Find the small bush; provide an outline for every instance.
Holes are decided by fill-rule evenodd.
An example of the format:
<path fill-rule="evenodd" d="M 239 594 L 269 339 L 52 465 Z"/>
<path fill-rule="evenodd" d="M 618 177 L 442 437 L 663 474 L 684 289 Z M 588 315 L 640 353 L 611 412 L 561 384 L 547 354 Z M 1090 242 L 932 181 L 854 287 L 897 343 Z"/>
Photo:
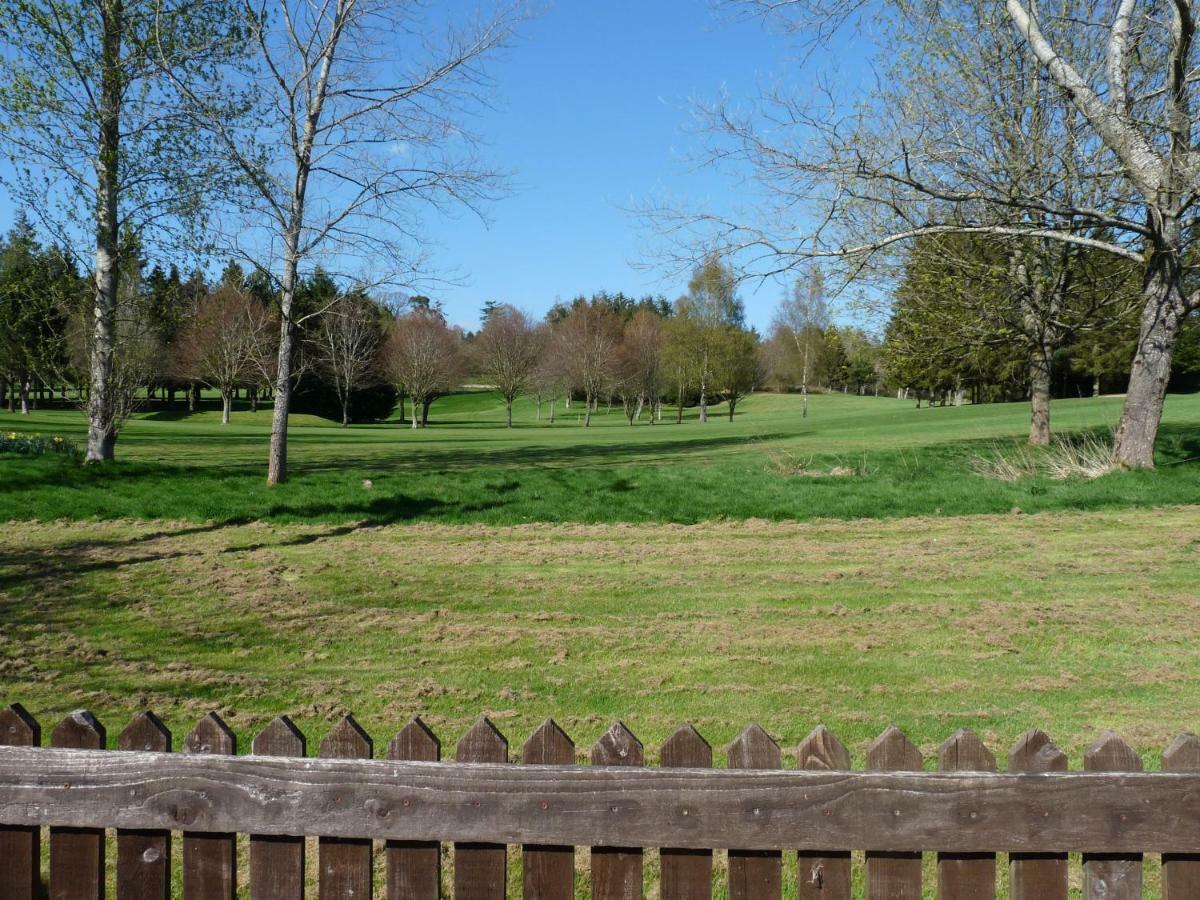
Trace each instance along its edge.
<path fill-rule="evenodd" d="M 1004 448 L 998 446 L 991 455 L 974 457 L 971 462 L 972 470 L 982 477 L 1012 483 L 1041 476 L 1054 480 L 1089 479 L 1099 478 L 1120 468 L 1115 458 L 1112 437 L 1089 433 L 1056 438 L 1048 448 L 1036 448 L 1026 445 Z"/>
<path fill-rule="evenodd" d="M 29 456 L 41 456 L 49 454 L 59 454 L 72 458 L 78 457 L 78 453 L 74 444 L 66 438 L 57 435 L 53 436 L 12 432 L 0 432 L 0 453 Z"/>

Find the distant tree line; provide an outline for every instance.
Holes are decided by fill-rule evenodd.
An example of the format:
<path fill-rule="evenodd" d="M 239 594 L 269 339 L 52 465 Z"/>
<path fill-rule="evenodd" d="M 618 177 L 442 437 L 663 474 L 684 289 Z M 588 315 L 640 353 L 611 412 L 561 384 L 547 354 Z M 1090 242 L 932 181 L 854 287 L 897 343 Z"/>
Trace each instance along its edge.
<path fill-rule="evenodd" d="M 757 334 L 746 326 L 731 272 L 715 257 L 697 268 L 686 294 L 672 303 L 661 297 L 632 298 L 603 292 L 556 304 L 541 321 L 510 304 L 487 303 L 480 329 L 472 334 L 449 323 L 439 305 L 425 296 L 379 298 L 360 285 L 343 286 L 322 270 L 298 278 L 292 302 L 298 320 L 289 379 L 292 408 L 349 422 L 387 419 L 399 403 L 400 420 L 416 428 L 428 425 L 430 408 L 438 398 L 468 382 L 493 387 L 504 399 L 509 427 L 515 400 L 527 396 L 536 402 L 537 418 L 555 422 L 560 404 L 580 403 L 579 420 L 587 427 L 599 405 L 619 402 L 629 423 L 662 421 L 664 402 L 674 402 L 679 422 L 685 405 L 698 404 L 703 422 L 711 405 L 724 402 L 731 419 L 740 400 L 766 380 L 766 359 Z M 133 241 L 121 251 L 123 271 L 115 311 L 114 368 L 108 389 L 122 419 L 146 401 L 194 412 L 205 388 L 221 397 L 222 421 L 229 424 L 236 399 L 244 397 L 252 409 L 277 398 L 281 292 L 268 273 L 231 262 L 212 283 L 198 269 L 185 277 L 177 266 L 150 265 Z M 88 405 L 91 390 L 87 366 L 91 284 L 65 250 L 41 244 L 24 215 L 0 245 L 0 403 L 23 412 L 49 402 Z"/>

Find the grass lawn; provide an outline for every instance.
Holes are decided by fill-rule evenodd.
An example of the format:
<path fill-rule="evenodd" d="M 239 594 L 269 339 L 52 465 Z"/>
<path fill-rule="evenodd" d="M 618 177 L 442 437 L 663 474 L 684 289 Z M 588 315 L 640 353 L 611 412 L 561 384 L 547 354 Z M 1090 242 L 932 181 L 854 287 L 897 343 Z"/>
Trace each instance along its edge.
<path fill-rule="evenodd" d="M 1158 472 L 1121 473 L 1094 480 L 1000 482 L 974 474 L 973 459 L 1020 443 L 1028 414 L 1024 404 L 921 410 L 891 399 L 820 396 L 802 420 L 797 398 L 759 395 L 734 420 L 628 428 L 616 410 L 585 431 L 562 412 L 557 425 L 536 424 L 527 405 L 515 430 L 506 431 L 494 395 L 472 392 L 434 404 L 435 427 L 416 432 L 394 425 L 343 428 L 298 416 L 292 427 L 293 481 L 276 489 L 264 485 L 268 413 L 238 413 L 229 427 L 210 411 L 186 417 L 141 413 L 121 437 L 116 465 L 84 468 L 58 457 L 0 459 L 0 700 L 21 700 L 48 729 L 71 708 L 92 707 L 114 738 L 137 709 L 153 708 L 181 738 L 211 708 L 238 732 L 242 750 L 273 714 L 289 713 L 315 745 L 339 715 L 350 709 L 376 740 L 377 754 L 408 717 L 421 713 L 449 750 L 478 714 L 487 713 L 507 736 L 513 756 L 540 720 L 552 715 L 575 740 L 580 757 L 617 717 L 643 739 L 651 763 L 676 723 L 693 721 L 724 761 L 724 748 L 745 723 L 757 721 L 782 744 L 787 766 L 799 741 L 820 721 L 841 737 L 861 768 L 867 743 L 890 722 L 904 728 L 932 764 L 937 745 L 960 726 L 976 730 L 999 756 L 1031 725 L 1047 729 L 1079 769 L 1083 750 L 1103 728 L 1119 730 L 1153 768 L 1174 733 L 1200 729 L 1200 592 L 1200 396 L 1169 397 Z M 1105 431 L 1119 415 L 1119 398 L 1055 402 L 1056 428 Z M 82 436 L 77 412 L 0 416 L 0 429 Z M 512 857 L 510 895 L 519 896 L 519 856 Z M 1148 857 L 1147 890 L 1158 890 L 1157 864 Z M 656 869 L 651 853 L 646 878 L 653 898 Z"/>
<path fill-rule="evenodd" d="M 217 410 L 190 415 L 160 411 L 139 414 L 121 435 L 116 465 L 84 468 L 58 458 L 0 457 L 0 519 L 146 518 L 196 522 L 436 522 L 507 524 L 530 522 L 699 522 L 725 518 L 783 520 L 989 513 L 1062 509 L 1106 509 L 1162 503 L 1200 503 L 1200 394 L 1169 397 L 1156 473 L 1124 473 L 1093 481 L 1034 480 L 1011 484 L 983 478 L 973 473 L 971 460 L 1019 442 L 1027 431 L 1028 407 L 1021 403 L 917 410 L 910 401 L 837 395 L 815 396 L 810 417 L 801 418 L 799 397 L 761 394 L 744 401 L 732 423 L 716 408 L 711 422 L 701 425 L 690 410 L 685 424 L 628 427 L 618 410 L 600 413 L 588 430 L 577 424 L 578 410 L 561 410 L 556 425 L 535 422 L 532 402 L 520 401 L 517 429 L 506 430 L 497 396 L 485 392 L 456 394 L 434 403 L 432 428 L 416 431 L 394 424 L 342 428 L 318 418 L 295 416 L 290 437 L 291 482 L 275 489 L 264 484 L 270 410 L 235 413 L 233 424 L 221 427 Z M 1056 429 L 1108 431 L 1120 415 L 1119 397 L 1055 402 L 1053 413 Z M 37 431 L 83 440 L 83 418 L 75 411 L 55 410 L 20 416 L 0 413 L 0 430 Z M 836 468 L 857 473 L 849 477 L 811 477 L 788 474 L 799 465 L 821 474 Z"/>

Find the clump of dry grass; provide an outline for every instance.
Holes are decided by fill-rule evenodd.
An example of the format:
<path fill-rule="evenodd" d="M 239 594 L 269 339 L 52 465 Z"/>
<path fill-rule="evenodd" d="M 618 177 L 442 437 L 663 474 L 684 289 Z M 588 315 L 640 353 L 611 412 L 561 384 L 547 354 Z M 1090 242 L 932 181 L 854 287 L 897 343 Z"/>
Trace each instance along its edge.
<path fill-rule="evenodd" d="M 781 449 L 767 447 L 765 451 L 768 458 L 768 469 L 775 474 L 787 477 L 821 478 L 830 477 L 864 477 L 873 473 L 874 468 L 868 464 L 865 452 L 861 462 L 847 462 L 840 459 L 833 465 L 827 468 L 816 465 L 812 455 L 805 456 L 801 454 Z"/>
<path fill-rule="evenodd" d="M 971 461 L 972 470 L 982 477 L 1011 483 L 1040 476 L 1056 480 L 1083 479 L 1096 479 L 1117 470 L 1119 465 L 1115 457 L 1112 437 L 1089 432 L 1082 435 L 1055 436 L 1049 448 L 1037 448 L 1027 445 L 1005 447 L 997 446 L 991 454 L 974 457 Z"/>

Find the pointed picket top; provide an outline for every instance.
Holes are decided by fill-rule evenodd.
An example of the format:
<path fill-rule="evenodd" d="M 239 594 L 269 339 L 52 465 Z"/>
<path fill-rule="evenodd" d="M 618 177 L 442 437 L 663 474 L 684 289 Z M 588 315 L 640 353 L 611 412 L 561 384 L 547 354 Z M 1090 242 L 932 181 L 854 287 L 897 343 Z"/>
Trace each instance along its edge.
<path fill-rule="evenodd" d="M 506 739 L 486 716 L 481 716 L 474 725 L 459 741 L 456 747 L 456 760 L 460 762 L 495 763 L 504 763 L 508 761 L 508 743 Z"/>
<path fill-rule="evenodd" d="M 690 724 L 683 724 L 678 727 L 662 746 L 660 753 L 662 767 L 682 767 L 703 768 L 712 767 L 712 748 L 699 732 Z"/>
<path fill-rule="evenodd" d="M 1169 771 L 1187 771 L 1200 769 L 1200 737 L 1190 733 L 1184 733 L 1177 736 L 1171 744 L 1162 754 L 1162 769 Z"/>
<path fill-rule="evenodd" d="M 957 731 L 940 746 L 938 751 L 939 767 L 940 771 L 996 771 L 996 759 L 994 755 L 972 731 L 964 728 Z"/>
<path fill-rule="evenodd" d="M 84 749 L 104 749 L 106 742 L 106 729 L 89 710 L 76 710 L 64 718 L 54 729 L 51 736 L 51 746 L 59 748 Z"/>
<path fill-rule="evenodd" d="M 522 747 L 522 763 L 527 764 L 556 765 L 569 765 L 575 762 L 574 744 L 569 737 L 552 718 L 547 718 L 534 732 Z"/>
<path fill-rule="evenodd" d="M 368 759 L 372 757 L 373 745 L 372 739 L 348 712 L 327 734 L 321 742 L 318 755 L 324 758 Z"/>
<path fill-rule="evenodd" d="M 173 743 L 171 732 L 153 712 L 147 710 L 137 714 L 130 723 L 117 737 L 117 749 L 124 751 L 169 752 Z"/>
<path fill-rule="evenodd" d="M 1068 759 L 1065 753 L 1056 746 L 1045 732 L 1036 728 L 1028 731 L 1020 737 L 1009 752 L 1007 770 L 1011 772 L 1039 773 L 1050 772 L 1064 772 L 1068 770 Z"/>
<path fill-rule="evenodd" d="M 39 723 L 27 711 L 20 703 L 14 703 L 0 711 L 0 745 L 29 747 L 41 745 L 41 731 Z"/>
<path fill-rule="evenodd" d="M 644 764 L 644 753 L 642 743 L 621 721 L 617 721 L 593 746 L 591 756 L 593 765 L 623 766 L 640 766 Z"/>
<path fill-rule="evenodd" d="M 388 759 L 433 762 L 440 761 L 441 749 L 440 741 L 420 717 L 415 717 L 388 743 L 387 753 Z"/>
<path fill-rule="evenodd" d="M 742 731 L 726 749 L 728 768 L 777 769 L 783 767 L 780 746 L 756 723 L 751 723 Z"/>
<path fill-rule="evenodd" d="M 920 752 L 911 742 L 903 732 L 894 725 L 890 725 L 867 749 L 867 766 L 868 770 L 897 771 L 920 771 L 923 767 L 923 760 Z"/>
<path fill-rule="evenodd" d="M 251 745 L 251 753 L 255 755 L 273 756 L 302 757 L 306 755 L 306 740 L 303 734 L 288 716 L 277 716 L 253 738 Z"/>
<path fill-rule="evenodd" d="M 210 712 L 198 722 L 194 729 L 185 737 L 184 750 L 188 753 L 232 755 L 236 753 L 236 736 L 216 712 Z"/>
<path fill-rule="evenodd" d="M 853 767 L 849 751 L 833 733 L 822 724 L 818 724 L 800 744 L 797 753 L 799 768 L 809 770 L 829 770 L 848 771 Z"/>
<path fill-rule="evenodd" d="M 1114 732 L 1106 730 L 1084 753 L 1084 767 L 1086 771 L 1143 771 L 1143 763 L 1136 751 Z"/>

